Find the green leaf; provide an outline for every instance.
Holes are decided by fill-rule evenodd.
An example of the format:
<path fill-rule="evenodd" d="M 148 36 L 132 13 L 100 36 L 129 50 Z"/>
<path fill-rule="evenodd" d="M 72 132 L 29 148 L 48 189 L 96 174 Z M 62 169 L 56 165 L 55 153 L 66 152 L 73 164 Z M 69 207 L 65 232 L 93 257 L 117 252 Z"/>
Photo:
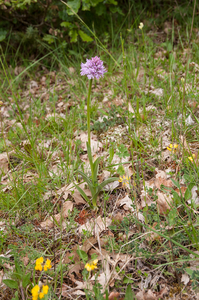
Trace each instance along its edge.
<path fill-rule="evenodd" d="M 136 299 L 135 296 L 134 292 L 132 290 L 130 285 L 127 286 L 129 287 L 127 287 L 125 296 L 124 300 L 135 300 Z"/>
<path fill-rule="evenodd" d="M 81 4 L 81 0 L 75 0 L 71 1 L 67 1 L 67 11 L 68 15 L 72 15 L 77 14 Z"/>
<path fill-rule="evenodd" d="M 169 225 L 171 226 L 176 224 L 176 219 L 178 216 L 177 210 L 178 209 L 174 208 L 173 209 L 172 208 L 168 214 L 169 221 Z"/>
<path fill-rule="evenodd" d="M 23 277 L 23 274 L 20 274 L 16 272 L 13 272 L 12 277 L 15 281 L 21 281 Z"/>
<path fill-rule="evenodd" d="M 82 3 L 82 10 L 85 11 L 86 10 L 90 10 L 90 3 L 86 3 L 84 0 Z"/>
<path fill-rule="evenodd" d="M 4 282 L 3 283 L 7 285 L 9 288 L 18 289 L 18 283 L 15 281 L 10 279 L 6 279 L 2 281 Z"/>
<path fill-rule="evenodd" d="M 181 188 L 179 183 L 173 179 L 171 177 L 171 180 L 176 187 L 180 189 Z"/>
<path fill-rule="evenodd" d="M 121 176 L 123 176 L 125 173 L 124 167 L 121 165 L 117 168 L 117 173 Z"/>
<path fill-rule="evenodd" d="M 195 183 L 190 183 L 187 188 L 185 193 L 184 196 L 185 201 L 186 201 L 192 197 L 191 189 L 192 191 L 192 189 L 195 185 Z"/>
<path fill-rule="evenodd" d="M 121 8 L 118 6 L 112 7 L 114 6 L 110 6 L 110 11 L 113 13 L 119 13 L 119 14 L 124 16 L 124 14 Z"/>
<path fill-rule="evenodd" d="M 70 42 L 77 42 L 77 39 L 78 35 L 77 30 L 73 30 L 73 29 L 69 31 L 69 36 L 71 37 Z"/>
<path fill-rule="evenodd" d="M 188 268 L 184 269 L 186 270 L 187 274 L 191 276 L 191 278 L 194 271 L 192 269 Z"/>
<path fill-rule="evenodd" d="M 113 159 L 114 155 L 114 148 L 112 145 L 109 149 L 109 163 L 111 163 Z"/>
<path fill-rule="evenodd" d="M 54 41 L 54 37 L 52 35 L 46 34 L 43 38 L 43 40 L 47 42 L 48 44 L 52 44 Z"/>
<path fill-rule="evenodd" d="M 16 273 L 17 273 L 21 275 L 23 274 L 20 264 L 16 258 L 15 260 L 15 267 Z"/>
<path fill-rule="evenodd" d="M 105 186 L 110 183 L 118 180 L 118 177 L 111 177 L 113 178 L 109 178 L 101 183 L 98 187 L 98 191 L 96 193 L 93 198 L 96 198 L 97 196 L 103 188 Z"/>
<path fill-rule="evenodd" d="M 81 195 L 89 205 L 92 209 L 92 205 L 90 200 L 85 193 L 78 185 L 74 184 L 79 192 L 80 192 Z"/>
<path fill-rule="evenodd" d="M 76 251 L 79 256 L 83 261 L 85 264 L 87 260 L 88 262 L 88 256 L 85 251 L 79 249 L 77 250 Z"/>
<path fill-rule="evenodd" d="M 87 184 L 88 184 L 90 190 L 92 195 L 94 194 L 94 189 L 92 184 L 90 180 L 82 171 L 78 170 L 77 173 L 79 173 Z"/>
<path fill-rule="evenodd" d="M 0 28 L 0 42 L 2 42 L 6 37 L 8 31 L 5 30 Z"/>
<path fill-rule="evenodd" d="M 102 182 L 99 187 L 101 188 L 99 189 L 101 189 L 108 184 L 115 181 L 118 181 L 118 177 L 112 177 L 110 178 L 109 178 Z"/>
<path fill-rule="evenodd" d="M 93 164 L 93 176 L 94 178 L 93 179 L 95 183 L 97 180 L 98 171 L 99 167 L 99 163 L 101 158 L 99 158 L 101 157 L 97 158 Z"/>
<path fill-rule="evenodd" d="M 83 42 L 90 42 L 94 40 L 84 32 L 81 30 L 78 31 L 80 38 L 81 38 Z"/>
<path fill-rule="evenodd" d="M 10 300 L 19 300 L 18 294 L 18 290 L 17 292 L 16 290 L 14 295 L 15 297 Z"/>
<path fill-rule="evenodd" d="M 93 160 L 91 151 L 91 147 L 89 145 L 87 141 L 87 152 L 88 156 L 91 169 L 91 173 L 93 174 Z"/>
<path fill-rule="evenodd" d="M 91 254 L 91 260 L 94 260 L 98 258 L 98 255 L 96 253 L 92 253 L 94 254 Z"/>
<path fill-rule="evenodd" d="M 72 24 L 69 22 L 62 22 L 60 25 L 63 27 L 68 27 Z"/>
<path fill-rule="evenodd" d="M 24 288 L 30 283 L 31 273 L 30 271 L 29 273 L 24 276 L 22 281 L 22 285 Z"/>
<path fill-rule="evenodd" d="M 135 282 L 131 279 L 126 277 L 125 279 L 124 277 L 123 283 L 126 284 L 130 284 Z"/>
<path fill-rule="evenodd" d="M 182 201 L 181 198 L 176 191 L 172 190 L 171 192 L 173 196 L 176 206 L 177 205 L 181 204 Z"/>
<path fill-rule="evenodd" d="M 104 3 L 99 3 L 97 7 L 96 8 L 96 13 L 99 17 L 100 16 L 106 13 L 107 8 L 105 4 L 104 6 Z"/>

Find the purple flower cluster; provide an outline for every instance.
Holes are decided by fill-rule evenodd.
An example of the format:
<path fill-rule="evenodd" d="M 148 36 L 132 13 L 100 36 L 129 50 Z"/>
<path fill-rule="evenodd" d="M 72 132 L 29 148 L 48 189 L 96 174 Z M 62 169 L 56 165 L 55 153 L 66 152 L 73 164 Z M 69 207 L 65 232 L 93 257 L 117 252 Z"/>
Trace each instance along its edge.
<path fill-rule="evenodd" d="M 95 79 L 93 78 L 100 79 L 98 78 L 103 77 L 104 73 L 107 72 L 104 66 L 103 65 L 103 61 L 101 61 L 99 57 L 96 56 L 90 59 L 87 59 L 86 63 L 81 63 L 81 75 L 85 75 L 89 78 L 87 79 Z"/>

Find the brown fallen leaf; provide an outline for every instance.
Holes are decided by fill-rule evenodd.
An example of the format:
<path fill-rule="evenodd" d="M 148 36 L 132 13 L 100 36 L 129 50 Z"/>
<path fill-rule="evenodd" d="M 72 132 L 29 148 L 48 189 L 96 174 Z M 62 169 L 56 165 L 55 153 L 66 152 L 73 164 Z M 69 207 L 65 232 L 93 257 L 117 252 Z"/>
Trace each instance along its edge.
<path fill-rule="evenodd" d="M 160 189 L 161 185 L 168 187 L 173 187 L 173 183 L 170 179 L 156 178 L 155 180 L 155 184 L 156 188 Z"/>
<path fill-rule="evenodd" d="M 66 253 L 62 260 L 62 263 L 68 264 L 67 263 L 71 262 L 70 258 L 68 257 L 72 257 L 73 261 L 77 262 L 76 263 L 80 261 L 80 258 L 77 252 L 77 249 L 80 249 L 79 245 L 77 243 L 71 250 L 71 251 Z"/>
<path fill-rule="evenodd" d="M 84 204 L 86 203 L 84 199 L 82 197 L 79 192 L 76 188 L 72 182 L 70 185 L 63 186 L 63 187 L 58 190 L 57 191 L 56 193 L 61 196 L 66 200 L 67 200 L 69 195 L 71 195 L 75 201 L 77 205 Z M 85 192 L 85 194 L 89 197 L 91 197 L 91 193 L 89 189 L 85 188 L 85 183 L 83 183 L 78 186 Z M 76 182 L 73 183 L 77 184 Z"/>
<path fill-rule="evenodd" d="M 165 296 L 168 294 L 169 288 L 166 286 L 162 288 L 157 294 L 157 299 L 159 300 L 160 299 L 164 299 L 164 295 Z"/>
<path fill-rule="evenodd" d="M 0 284 L 2 284 L 3 277 L 4 273 L 4 270 L 1 270 L 0 273 Z"/>
<path fill-rule="evenodd" d="M 173 187 L 173 183 L 169 178 L 168 180 L 168 176 L 165 171 L 160 170 L 156 168 L 155 170 L 156 172 L 154 184 L 156 188 L 160 189 L 161 185 L 163 185 L 167 187 Z"/>
<path fill-rule="evenodd" d="M 97 259 L 100 260 L 102 260 L 102 258 L 107 256 L 108 254 L 108 253 L 105 249 L 101 248 L 101 253 L 100 250 L 97 248 L 93 249 L 93 248 L 88 252 L 89 256 L 90 256 L 94 254 L 97 254 L 98 255 Z"/>
<path fill-rule="evenodd" d="M 167 211 L 170 211 L 172 202 L 173 202 L 173 200 L 170 195 L 167 195 L 163 193 L 158 191 L 157 194 L 158 199 L 156 200 L 157 202 L 157 206 L 159 213 L 159 214 L 163 215 L 169 212 Z"/>
<path fill-rule="evenodd" d="M 77 205 L 86 204 L 86 202 L 82 197 L 79 192 L 80 191 L 74 190 L 76 191 L 72 194 L 72 198 L 76 201 L 75 202 Z"/>
<path fill-rule="evenodd" d="M 82 225 L 85 224 L 90 215 L 88 211 L 84 209 L 83 209 L 75 219 L 76 222 Z"/>
<path fill-rule="evenodd" d="M 143 189 L 141 192 L 140 199 L 141 197 L 141 209 L 145 207 L 146 206 L 152 206 L 150 205 L 154 202 L 152 198 L 148 193 L 147 191 Z"/>
<path fill-rule="evenodd" d="M 26 256 L 22 257 L 21 259 L 25 267 L 26 265 L 27 267 L 29 260 L 29 258 L 27 253 L 26 252 Z"/>
<path fill-rule="evenodd" d="M 182 274 L 181 280 L 182 284 L 183 282 L 185 286 L 186 285 L 189 283 L 190 279 L 188 274 L 186 273 L 184 274 Z"/>
<path fill-rule="evenodd" d="M 111 292 L 109 296 L 108 295 L 108 300 L 118 300 L 120 295 L 118 292 Z M 106 295 L 103 295 L 104 300 L 106 297 Z"/>
<path fill-rule="evenodd" d="M 97 226 L 97 229 L 99 234 L 103 231 L 107 229 L 108 225 L 109 227 L 112 221 L 110 218 L 101 218 L 101 216 L 98 216 L 96 220 L 90 220 L 85 224 L 79 227 L 79 233 L 80 235 L 83 231 L 84 230 L 95 233 L 95 226 Z"/>
<path fill-rule="evenodd" d="M 191 191 L 191 195 L 192 193 L 191 198 L 192 199 L 188 200 L 188 203 L 191 203 L 193 201 L 197 206 L 199 203 L 199 190 L 197 186 L 194 186 Z"/>
<path fill-rule="evenodd" d="M 78 285 L 74 288 L 71 288 L 65 284 L 62 285 L 62 296 L 68 298 L 66 299 L 70 299 L 74 297 L 68 296 L 72 294 L 73 295 L 85 295 L 85 293 L 80 290 L 82 290 L 87 289 L 92 290 L 93 288 L 91 284 L 87 282 L 81 282 L 77 280 L 73 280 L 74 284 Z"/>
<path fill-rule="evenodd" d="M 97 242 L 97 238 L 93 237 L 91 237 L 87 239 L 84 241 L 82 248 L 81 246 L 81 250 L 85 251 L 87 253 Z"/>
<path fill-rule="evenodd" d="M 150 290 L 149 290 L 145 293 L 144 298 L 144 300 L 157 300 L 158 299 L 154 293 Z"/>
<path fill-rule="evenodd" d="M 141 222 L 145 222 L 145 219 L 142 213 L 140 212 L 137 213 L 135 209 L 132 206 L 133 203 L 131 198 L 127 195 L 125 197 L 121 199 L 117 202 L 117 206 L 124 206 L 122 207 L 126 210 L 129 210 L 133 212 L 135 215 L 136 213 L 136 215 Z"/>
<path fill-rule="evenodd" d="M 8 169 L 8 157 L 6 152 L 2 153 L 0 155 L 0 174 L 5 173 L 7 173 Z"/>
<path fill-rule="evenodd" d="M 136 294 L 136 299 L 139 300 L 158 300 L 158 299 L 154 293 L 150 290 L 146 291 L 145 293 L 145 291 L 141 291 Z"/>
<path fill-rule="evenodd" d="M 61 225 L 60 222 L 61 220 L 62 222 L 63 226 L 65 221 L 64 219 L 68 216 L 68 212 L 69 210 L 72 211 L 73 207 L 73 202 L 69 201 L 67 201 L 63 204 L 62 211 L 54 216 L 55 219 L 57 223 Z M 43 222 L 41 222 L 40 226 L 43 228 L 48 228 L 46 229 L 53 228 L 54 224 L 56 224 L 53 220 L 53 219 L 51 216 L 50 218 Z"/>
<path fill-rule="evenodd" d="M 71 265 L 69 270 L 68 275 L 73 274 L 71 273 L 75 273 L 77 277 L 81 278 L 81 276 L 80 271 L 84 269 L 84 263 L 78 262 L 78 263 Z"/>
<path fill-rule="evenodd" d="M 130 103 L 130 101 L 128 107 L 129 112 L 132 112 L 130 113 L 135 114 L 135 112 Z"/>
<path fill-rule="evenodd" d="M 184 195 L 187 189 L 187 187 L 182 186 L 180 189 L 180 190 L 177 188 L 173 189 L 179 194 L 177 195 L 181 196 L 181 193 L 184 198 Z"/>
<path fill-rule="evenodd" d="M 99 140 L 98 142 L 97 136 L 96 136 L 93 134 L 91 134 L 91 147 L 92 153 L 96 153 L 97 152 L 101 149 L 102 149 L 103 146 L 101 142 Z M 79 139 L 80 139 L 82 143 L 81 146 L 84 151 L 88 151 L 87 150 L 86 142 L 88 141 L 88 134 L 84 132 L 83 132 L 76 138 Z"/>

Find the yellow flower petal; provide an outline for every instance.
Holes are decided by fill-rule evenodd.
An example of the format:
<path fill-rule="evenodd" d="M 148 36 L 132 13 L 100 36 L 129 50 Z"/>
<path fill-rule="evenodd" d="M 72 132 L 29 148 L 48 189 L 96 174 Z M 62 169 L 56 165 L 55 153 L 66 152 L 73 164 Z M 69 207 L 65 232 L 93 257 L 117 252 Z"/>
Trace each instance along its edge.
<path fill-rule="evenodd" d="M 42 292 L 39 293 L 39 297 L 40 299 L 44 298 L 44 293 Z"/>
<path fill-rule="evenodd" d="M 95 259 L 93 262 L 94 265 L 97 265 L 98 261 L 98 259 Z"/>
<path fill-rule="evenodd" d="M 37 285 L 35 285 L 32 289 L 31 291 L 33 299 L 33 300 L 37 300 L 40 289 L 41 288 Z"/>
<path fill-rule="evenodd" d="M 87 263 L 85 266 L 85 268 L 88 269 L 86 270 L 90 272 L 92 269 L 90 265 L 90 264 Z"/>
<path fill-rule="evenodd" d="M 118 181 L 121 182 L 123 181 L 122 176 L 121 178 L 120 176 Z"/>
<path fill-rule="evenodd" d="M 40 264 L 36 264 L 35 269 L 35 270 L 42 271 L 42 265 Z"/>
<path fill-rule="evenodd" d="M 42 264 L 44 260 L 43 257 L 41 257 L 36 260 L 36 264 Z"/>
<path fill-rule="evenodd" d="M 42 290 L 44 294 L 47 294 L 49 289 L 48 285 L 45 286 L 44 284 L 43 289 L 44 290 Z"/>

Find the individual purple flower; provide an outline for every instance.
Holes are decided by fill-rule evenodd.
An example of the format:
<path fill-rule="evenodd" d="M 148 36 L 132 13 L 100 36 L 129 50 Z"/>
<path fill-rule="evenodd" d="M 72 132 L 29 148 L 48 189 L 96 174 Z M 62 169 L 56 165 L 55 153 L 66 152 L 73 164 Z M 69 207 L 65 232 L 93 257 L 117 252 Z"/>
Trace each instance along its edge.
<path fill-rule="evenodd" d="M 103 61 L 101 61 L 99 57 L 96 56 L 90 59 L 87 59 L 86 63 L 81 63 L 81 73 L 80 73 L 82 76 L 85 75 L 89 78 L 87 79 L 93 79 L 95 78 L 100 79 L 98 78 L 103 77 L 105 72 L 107 72 L 104 66 L 103 65 Z"/>

